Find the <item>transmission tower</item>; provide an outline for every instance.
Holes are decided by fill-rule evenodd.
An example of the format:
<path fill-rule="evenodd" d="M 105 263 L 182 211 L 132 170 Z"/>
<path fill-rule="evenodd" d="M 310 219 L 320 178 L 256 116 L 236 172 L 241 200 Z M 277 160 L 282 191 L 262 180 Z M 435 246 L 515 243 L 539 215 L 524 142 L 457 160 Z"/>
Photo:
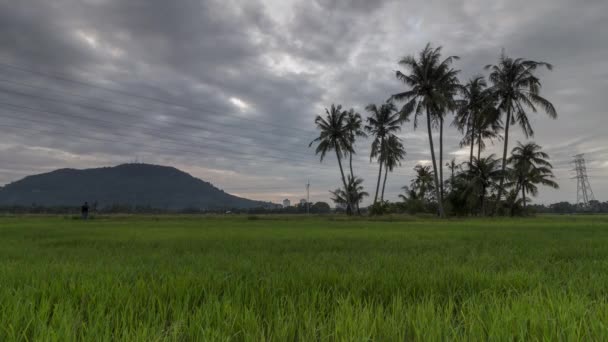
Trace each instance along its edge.
<path fill-rule="evenodd" d="M 577 176 L 573 177 L 577 179 L 577 206 L 588 207 L 590 201 L 595 200 L 594 195 L 589 182 L 587 174 L 585 161 L 582 154 L 574 155 L 574 162 L 575 167 L 573 171 L 576 171 L 576 175 Z"/>

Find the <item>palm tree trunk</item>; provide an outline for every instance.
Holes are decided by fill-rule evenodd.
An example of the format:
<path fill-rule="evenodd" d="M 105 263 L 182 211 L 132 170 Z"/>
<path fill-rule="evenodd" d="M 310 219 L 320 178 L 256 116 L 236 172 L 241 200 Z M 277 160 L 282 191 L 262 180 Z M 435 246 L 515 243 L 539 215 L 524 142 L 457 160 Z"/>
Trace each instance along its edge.
<path fill-rule="evenodd" d="M 440 120 L 440 125 L 439 146 L 439 167 L 440 185 L 440 189 L 441 201 L 443 204 L 444 198 L 444 188 L 443 167 L 443 117 L 441 117 Z"/>
<path fill-rule="evenodd" d="M 345 193 L 347 202 L 347 213 L 349 212 L 348 208 L 351 207 L 350 198 L 346 181 L 342 165 L 339 151 L 336 148 L 336 155 L 338 162 L 340 171 Z"/>
<path fill-rule="evenodd" d="M 351 151 L 349 154 L 349 160 L 350 172 L 352 179 L 354 179 L 354 175 L 352 163 L 352 157 L 353 153 Z"/>
<path fill-rule="evenodd" d="M 515 216 L 514 215 L 515 208 L 516 204 L 516 199 L 517 195 L 516 195 L 514 200 L 512 204 L 511 205 L 511 210 L 510 208 L 511 213 L 511 217 Z M 515 194 L 519 193 L 520 186 L 520 182 L 518 181 L 516 186 L 515 193 Z"/>
<path fill-rule="evenodd" d="M 522 190 L 521 188 L 522 194 L 522 198 L 523 202 L 522 202 L 524 213 L 525 215 L 526 206 L 526 202 L 525 187 L 522 186 Z"/>
<path fill-rule="evenodd" d="M 386 183 L 387 179 L 388 171 L 388 167 L 385 167 L 385 172 L 383 184 L 382 189 L 381 198 L 381 202 L 385 201 L 384 200 L 384 196 Z"/>
<path fill-rule="evenodd" d="M 384 136 L 381 140 L 380 147 L 380 154 L 378 158 L 379 160 L 379 171 L 378 176 L 377 185 L 375 193 L 374 200 L 373 204 L 376 204 L 378 196 L 381 179 L 382 174 L 383 162 L 384 159 L 382 153 L 383 155 L 384 149 Z"/>
<path fill-rule="evenodd" d="M 498 193 L 496 203 L 494 209 L 494 214 L 499 206 L 503 191 L 507 158 L 508 146 L 508 136 L 511 118 L 511 108 L 510 103 L 507 107 L 507 117 L 505 123 L 505 133 L 504 140 L 505 138 L 504 144 L 501 173 L 501 177 L 499 185 Z"/>
<path fill-rule="evenodd" d="M 486 189 L 487 188 L 483 187 L 482 192 L 480 198 L 480 207 L 481 209 L 480 216 L 485 216 L 485 195 Z"/>
<path fill-rule="evenodd" d="M 427 108 L 427 126 L 429 141 L 430 148 L 434 173 L 435 190 L 436 196 L 438 200 L 438 206 L 439 216 L 444 219 L 445 215 L 443 208 L 443 204 L 440 197 L 440 192 L 438 175 L 435 154 L 433 144 L 432 133 L 431 122 L 431 118 L 429 110 Z"/>
<path fill-rule="evenodd" d="M 449 193 L 453 193 L 454 189 L 454 178 L 455 174 L 454 173 L 455 165 L 452 165 L 451 168 L 451 177 L 450 181 L 451 185 L 451 190 L 450 188 L 451 192 Z"/>
<path fill-rule="evenodd" d="M 469 163 L 471 164 L 472 163 L 474 147 L 475 143 L 475 121 L 471 119 L 472 123 L 469 123 L 468 133 L 470 137 L 471 141 L 470 152 L 470 159 Z"/>
<path fill-rule="evenodd" d="M 351 177 L 354 181 L 355 178 L 353 170 L 352 162 L 353 154 L 351 151 L 349 154 L 349 164 Z M 358 202 L 352 204 L 356 210 L 357 214 L 358 215 L 360 216 L 361 214 L 359 206 L 359 203 Z"/>
<path fill-rule="evenodd" d="M 481 132 L 481 128 L 479 128 L 479 131 L 477 136 L 478 148 L 477 154 L 477 158 L 479 161 L 481 154 L 481 147 L 482 141 Z"/>
<path fill-rule="evenodd" d="M 380 184 L 382 173 L 383 164 L 384 163 L 380 162 L 377 184 L 376 190 L 375 193 L 374 202 L 372 203 L 376 204 L 377 201 Z"/>

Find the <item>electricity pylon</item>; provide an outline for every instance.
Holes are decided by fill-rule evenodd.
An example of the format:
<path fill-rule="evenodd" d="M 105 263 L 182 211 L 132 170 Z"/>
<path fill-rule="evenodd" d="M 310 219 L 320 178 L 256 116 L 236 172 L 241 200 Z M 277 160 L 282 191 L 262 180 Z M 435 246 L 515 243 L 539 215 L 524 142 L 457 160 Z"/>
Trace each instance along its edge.
<path fill-rule="evenodd" d="M 589 182 L 586 167 L 585 161 L 582 154 L 574 155 L 574 162 L 575 167 L 573 171 L 576 171 L 576 175 L 577 176 L 573 177 L 577 179 L 577 206 L 587 207 L 589 206 L 589 202 L 595 200 L 594 195 Z"/>

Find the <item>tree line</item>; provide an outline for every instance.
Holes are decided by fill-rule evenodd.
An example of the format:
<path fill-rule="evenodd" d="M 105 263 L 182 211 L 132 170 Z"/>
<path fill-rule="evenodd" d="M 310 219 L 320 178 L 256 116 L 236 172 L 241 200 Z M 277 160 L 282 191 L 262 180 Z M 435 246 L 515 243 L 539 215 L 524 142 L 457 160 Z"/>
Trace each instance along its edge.
<path fill-rule="evenodd" d="M 403 70 L 396 71 L 395 76 L 406 88 L 397 92 L 380 105 L 370 104 L 364 108 L 368 115 L 365 119 L 353 109 L 345 110 L 341 105 L 333 104 L 313 120 L 320 134 L 308 146 L 316 145 L 315 151 L 322 163 L 328 153 L 336 154 L 342 186 L 331 192 L 333 201 L 345 205 L 347 214 L 361 214 L 360 204 L 369 194 L 363 187 L 363 180 L 354 173 L 352 161 L 358 143 L 367 137 L 371 138 L 370 161 L 378 162 L 378 174 L 373 193 L 373 203 L 369 210 L 370 214 L 381 214 L 390 210 L 391 206 L 384 198 L 387 178 L 390 172 L 400 166 L 406 155 L 405 144 L 398 134 L 406 123 L 411 122 L 415 131 L 421 123 L 426 128 L 430 153 L 430 165 L 416 165 L 414 179 L 403 190 L 401 207 L 409 211 L 432 212 L 443 218 L 449 215 L 513 215 L 525 213 L 531 197 L 537 196 L 539 186 L 558 188 L 547 153 L 542 151 L 542 147 L 533 142 L 519 142 L 509 151 L 509 126 L 519 126 L 528 140 L 534 133 L 528 114 L 543 111 L 554 120 L 557 116 L 557 111 L 551 102 L 540 95 L 541 81 L 537 71 L 541 69 L 552 70 L 552 64 L 520 58 L 511 58 L 502 53 L 496 63 L 485 66 L 488 76 L 478 75 L 463 83 L 459 80 L 460 71 L 453 67 L 459 56 L 442 57 L 442 47 L 433 47 L 430 43 L 416 55 L 405 56 L 397 63 Z M 445 163 L 450 175 L 444 178 L 444 128 L 446 124 L 454 125 L 462 136 L 459 147 L 467 147 L 469 151 L 468 161 L 458 164 L 453 160 Z M 503 141 L 503 156 L 482 155 L 488 141 Z M 349 167 L 345 173 L 345 162 Z"/>

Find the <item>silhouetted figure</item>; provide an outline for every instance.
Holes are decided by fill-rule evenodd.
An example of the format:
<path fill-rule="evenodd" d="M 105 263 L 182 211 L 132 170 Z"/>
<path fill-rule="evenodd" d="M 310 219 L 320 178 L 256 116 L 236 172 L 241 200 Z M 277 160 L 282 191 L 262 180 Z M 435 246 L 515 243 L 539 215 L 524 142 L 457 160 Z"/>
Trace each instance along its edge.
<path fill-rule="evenodd" d="M 87 202 L 84 202 L 84 203 L 81 208 L 82 219 L 85 220 L 89 219 L 88 218 L 89 207 Z"/>

